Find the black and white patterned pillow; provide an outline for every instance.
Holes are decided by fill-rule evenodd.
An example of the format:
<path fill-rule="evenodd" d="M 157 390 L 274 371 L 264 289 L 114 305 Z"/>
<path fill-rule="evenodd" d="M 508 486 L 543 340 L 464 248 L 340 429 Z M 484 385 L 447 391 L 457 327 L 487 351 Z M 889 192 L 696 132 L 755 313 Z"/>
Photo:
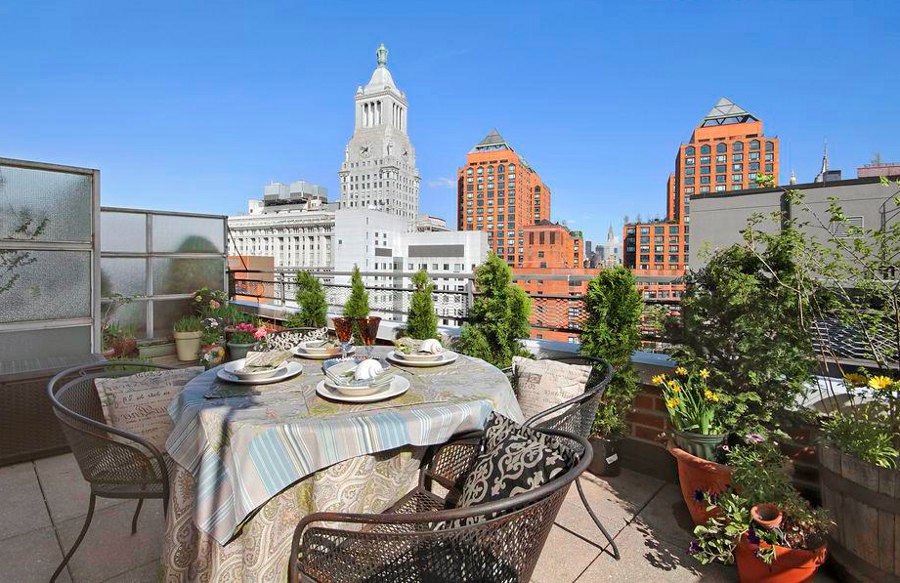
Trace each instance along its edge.
<path fill-rule="evenodd" d="M 476 459 L 463 485 L 457 507 L 466 507 L 509 498 L 535 489 L 563 474 L 571 468 L 574 458 L 570 449 L 560 443 L 555 437 L 539 433 L 494 413 L 488 421 L 482 443 L 481 453 Z"/>
<path fill-rule="evenodd" d="M 302 343 L 307 341 L 324 339 L 327 334 L 327 328 L 320 328 L 315 330 L 305 331 L 286 330 L 274 333 L 266 337 L 263 342 L 256 344 L 260 349 L 271 350 L 290 350 Z"/>

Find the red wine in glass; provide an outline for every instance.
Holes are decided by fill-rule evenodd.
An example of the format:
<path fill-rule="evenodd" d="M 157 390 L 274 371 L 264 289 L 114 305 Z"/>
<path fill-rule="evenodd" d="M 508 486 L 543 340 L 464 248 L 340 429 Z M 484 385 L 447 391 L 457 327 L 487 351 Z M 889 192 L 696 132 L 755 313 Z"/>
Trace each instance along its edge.
<path fill-rule="evenodd" d="M 333 319 L 336 334 L 341 346 L 342 358 L 346 358 L 348 352 L 351 345 L 353 328 L 353 319 L 344 317 L 339 317 Z"/>
<path fill-rule="evenodd" d="M 377 334 L 381 319 L 380 317 L 369 317 L 365 318 L 360 318 L 356 321 L 359 328 L 360 335 L 366 347 L 368 358 L 371 358 L 373 346 L 377 338 Z"/>

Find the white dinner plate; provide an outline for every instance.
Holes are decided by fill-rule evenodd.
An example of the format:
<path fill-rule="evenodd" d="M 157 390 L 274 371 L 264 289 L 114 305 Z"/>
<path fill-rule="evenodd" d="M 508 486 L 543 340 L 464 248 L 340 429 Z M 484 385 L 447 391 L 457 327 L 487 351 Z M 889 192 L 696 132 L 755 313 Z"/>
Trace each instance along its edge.
<path fill-rule="evenodd" d="M 353 403 L 364 403 L 380 401 L 398 396 L 403 394 L 408 390 L 410 385 L 409 380 L 403 377 L 396 376 L 388 387 L 381 391 L 370 395 L 360 396 L 349 396 L 342 394 L 326 385 L 325 380 L 320 381 L 316 387 L 316 392 L 321 396 L 327 399 L 337 401 Z"/>
<path fill-rule="evenodd" d="M 314 352 L 308 352 L 300 346 L 296 346 L 290 350 L 295 356 L 306 359 L 315 360 L 324 360 L 336 358 L 340 358 L 341 352 L 339 346 L 334 353 Z M 356 349 L 355 346 L 351 346 L 346 354 L 350 355 L 354 354 Z"/>
<path fill-rule="evenodd" d="M 442 359 L 432 361 L 424 360 L 411 360 L 403 358 L 402 353 L 392 350 L 387 354 L 387 359 L 393 363 L 405 366 L 418 367 L 433 367 L 446 365 L 456 361 L 459 355 L 455 352 L 446 350 L 441 353 Z"/>
<path fill-rule="evenodd" d="M 234 369 L 235 363 L 243 361 L 232 361 L 222 366 L 217 372 L 217 377 L 222 380 L 236 384 L 243 384 L 256 385 L 277 383 L 293 377 L 301 373 L 303 368 L 301 363 L 289 361 L 280 367 L 280 372 L 274 376 L 259 380 L 243 380 L 239 378 L 230 371 Z"/>

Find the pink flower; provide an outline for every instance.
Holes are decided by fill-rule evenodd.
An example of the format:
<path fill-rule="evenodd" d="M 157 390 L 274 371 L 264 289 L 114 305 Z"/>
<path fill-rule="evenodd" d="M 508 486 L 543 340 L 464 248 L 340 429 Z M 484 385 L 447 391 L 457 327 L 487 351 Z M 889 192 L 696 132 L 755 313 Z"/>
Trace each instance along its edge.
<path fill-rule="evenodd" d="M 220 303 L 218 301 L 214 300 L 210 300 L 209 304 L 210 308 L 214 309 L 218 309 L 220 307 Z"/>
<path fill-rule="evenodd" d="M 261 339 L 267 334 L 267 330 L 265 327 L 261 326 L 254 332 L 254 337 L 257 339 Z"/>
<path fill-rule="evenodd" d="M 256 328 L 253 324 L 245 322 L 241 322 L 235 326 L 235 330 L 243 332 L 256 332 Z"/>

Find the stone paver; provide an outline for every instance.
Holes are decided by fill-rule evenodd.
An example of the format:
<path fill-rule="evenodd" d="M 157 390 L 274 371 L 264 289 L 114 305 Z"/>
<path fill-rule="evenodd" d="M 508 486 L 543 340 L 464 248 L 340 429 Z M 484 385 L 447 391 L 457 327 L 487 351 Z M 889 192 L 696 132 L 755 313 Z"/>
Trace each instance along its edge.
<path fill-rule="evenodd" d="M 587 583 L 607 581 L 638 582 L 736 582 L 736 569 L 719 565 L 701 566 L 685 552 L 691 539 L 692 523 L 677 486 L 625 469 L 620 476 L 605 479 L 586 474 L 581 480 L 591 506 L 614 536 L 622 556 L 618 562 L 609 554 L 607 542 L 588 516 L 574 486 L 570 489 L 533 575 L 532 583 Z M 83 525 L 89 493 L 71 454 L 0 468 L 0 582 L 24 583 L 47 581 Z M 135 501 L 101 500 L 88 534 L 59 581 L 79 583 L 151 583 L 158 580 L 158 561 L 164 529 L 162 503 L 156 500 L 146 500 L 136 536 L 129 533 Z M 815 580 L 823 583 L 833 581 L 826 573 L 818 573 Z"/>

